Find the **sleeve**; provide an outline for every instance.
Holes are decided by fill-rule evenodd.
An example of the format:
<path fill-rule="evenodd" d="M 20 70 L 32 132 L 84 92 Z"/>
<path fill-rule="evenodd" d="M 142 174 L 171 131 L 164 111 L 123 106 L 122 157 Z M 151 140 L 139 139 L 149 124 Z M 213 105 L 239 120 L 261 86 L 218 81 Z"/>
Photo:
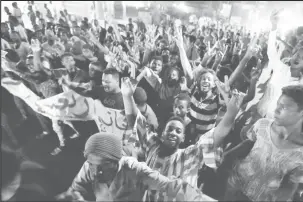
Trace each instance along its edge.
<path fill-rule="evenodd" d="M 181 179 L 177 178 L 172 178 L 168 183 L 167 189 L 166 191 L 168 196 L 172 198 L 176 198 L 176 201 L 218 201 L 210 197 L 204 194 L 197 188 L 193 187 L 189 184 Z"/>
<path fill-rule="evenodd" d="M 126 163 L 129 168 L 130 168 L 132 172 L 135 172 L 135 174 L 139 181 L 140 181 L 150 190 L 156 190 L 160 191 L 161 190 L 166 189 L 169 181 L 169 178 L 166 177 L 162 175 L 157 171 L 153 170 L 149 167 L 147 165 L 145 162 L 138 162 L 135 158 L 129 157 L 125 157 L 124 162 L 124 166 Z"/>
<path fill-rule="evenodd" d="M 74 179 L 71 186 L 68 191 L 73 192 L 79 192 L 82 196 L 86 197 L 84 196 L 90 195 L 93 190 L 90 188 L 92 187 L 91 185 L 92 179 L 91 181 L 89 170 L 89 166 L 88 162 L 85 162 L 81 168 L 79 172 Z"/>
<path fill-rule="evenodd" d="M 154 112 L 151 108 L 152 107 L 148 106 L 148 124 L 153 126 L 155 130 L 156 129 L 157 129 L 159 125 L 158 122 L 158 120 L 155 113 Z"/>
<path fill-rule="evenodd" d="M 137 115 L 134 127 L 134 131 L 133 134 L 137 134 L 140 144 L 143 150 L 147 152 L 152 146 L 156 144 L 156 140 L 155 142 L 154 139 L 155 134 L 153 133 L 149 133 L 147 129 L 147 122 L 145 117 L 139 112 L 138 111 L 138 115 Z"/>
<path fill-rule="evenodd" d="M 303 163 L 300 164 L 302 165 L 300 165 L 293 170 L 290 174 L 290 181 L 296 184 L 298 183 L 303 184 Z M 303 162 L 303 156 L 301 159 L 301 162 Z"/>
<path fill-rule="evenodd" d="M 186 148 L 185 151 L 189 159 L 192 159 L 200 164 L 199 167 L 201 167 L 203 162 L 204 163 L 209 167 L 214 168 L 216 168 L 216 159 L 217 159 L 221 158 L 217 156 L 217 152 L 214 148 L 214 143 L 213 134 L 215 129 L 213 127 L 213 129 L 201 136 L 197 143 L 196 144 Z"/>
<path fill-rule="evenodd" d="M 252 126 L 251 127 L 246 133 L 246 136 L 244 133 L 244 137 L 245 136 L 250 140 L 255 142 L 257 139 L 257 132 L 260 125 L 260 120 L 258 121 Z"/>
<path fill-rule="evenodd" d="M 160 79 L 159 76 L 154 73 L 151 69 L 147 68 L 147 72 L 148 71 L 145 77 L 145 78 L 147 81 L 154 89 L 162 83 L 161 77 Z"/>

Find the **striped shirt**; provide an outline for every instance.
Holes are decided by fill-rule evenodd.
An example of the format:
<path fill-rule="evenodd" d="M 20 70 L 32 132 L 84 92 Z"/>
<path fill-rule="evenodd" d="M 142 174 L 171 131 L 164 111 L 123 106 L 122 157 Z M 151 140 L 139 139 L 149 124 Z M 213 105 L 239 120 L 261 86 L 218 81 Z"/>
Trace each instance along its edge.
<path fill-rule="evenodd" d="M 215 94 L 214 94 L 210 97 L 200 102 L 201 98 L 199 95 L 198 91 L 195 91 L 193 95 L 191 97 L 191 106 L 190 110 L 189 117 L 192 121 L 193 124 L 195 124 L 195 133 L 201 135 L 205 134 L 207 132 L 215 127 L 216 121 L 220 106 L 219 101 L 219 97 Z"/>
<path fill-rule="evenodd" d="M 163 176 L 175 176 L 182 179 L 194 187 L 197 187 L 197 182 L 198 170 L 205 164 L 211 167 L 215 167 L 215 154 L 212 150 L 213 146 L 213 130 L 201 137 L 199 141 L 194 145 L 189 146 L 185 149 L 179 149 L 173 154 L 169 156 L 165 157 L 161 157 L 158 155 L 160 146 L 161 146 L 161 141 L 157 138 L 157 134 L 148 132 L 146 129 L 146 120 L 143 115 L 139 113 L 136 120 L 135 129 L 137 129 L 137 134 L 142 148 L 145 152 L 146 158 L 146 162 L 149 167 L 160 172 Z M 145 195 L 145 201 L 173 201 L 173 199 L 168 197 L 164 192 L 152 191 L 147 191 Z"/>

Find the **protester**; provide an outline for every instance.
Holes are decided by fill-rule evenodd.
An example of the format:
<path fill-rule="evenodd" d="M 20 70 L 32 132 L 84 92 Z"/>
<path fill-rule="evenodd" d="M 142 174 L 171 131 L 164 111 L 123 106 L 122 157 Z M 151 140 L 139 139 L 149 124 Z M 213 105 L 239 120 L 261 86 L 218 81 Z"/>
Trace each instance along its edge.
<path fill-rule="evenodd" d="M 195 16 L 190 16 L 189 23 L 176 13 L 177 17 L 158 9 L 153 9 L 159 19 L 151 19 L 157 24 L 148 24 L 146 19 L 129 18 L 125 24 L 107 15 L 104 26 L 99 19 L 75 16 L 63 7 L 54 11 L 51 1 L 41 10 L 32 2 L 27 2 L 25 9 L 20 9 L 20 2 L 12 2 L 12 13 L 8 7 L 4 8 L 7 18 L 1 25 L 1 84 L 5 100 L 2 115 L 3 145 L 9 145 L 13 148 L 20 148 L 19 153 L 26 153 L 22 148 L 37 142 L 40 146 L 34 154 L 47 162 L 46 167 L 56 166 L 57 174 L 63 178 L 68 178 L 63 170 L 67 169 L 72 177 L 81 168 L 73 163 L 74 159 L 82 160 L 79 154 L 83 145 L 82 141 L 89 138 L 85 146 L 85 162 L 68 191 L 59 196 L 57 200 L 77 200 L 196 201 L 209 201 L 206 195 L 218 200 L 251 201 L 299 201 L 302 190 L 302 106 L 303 62 L 302 27 L 287 28 L 280 19 L 284 18 L 282 11 L 274 11 L 270 18 L 271 26 L 261 31 L 244 24 L 239 27 L 223 19 L 215 20 L 201 16 L 199 22 Z M 24 194 L 22 182 L 19 189 L 11 190 L 12 181 L 19 182 L 19 167 L 13 166 L 6 157 L 7 166 L 14 168 L 11 179 L 4 183 L 3 198 L 21 200 Z M 37 192 L 31 190 L 29 196 L 40 198 L 42 188 Z M 60 188 L 60 194 L 70 183 L 71 179 L 66 180 Z M 59 141 L 53 144 L 50 134 L 56 134 Z M 51 164 L 46 154 L 52 153 Z M 36 138 L 31 139 L 28 133 L 32 133 Z M 54 197 L 54 193 L 46 196 Z M 76 158 L 69 158 L 71 154 Z"/>

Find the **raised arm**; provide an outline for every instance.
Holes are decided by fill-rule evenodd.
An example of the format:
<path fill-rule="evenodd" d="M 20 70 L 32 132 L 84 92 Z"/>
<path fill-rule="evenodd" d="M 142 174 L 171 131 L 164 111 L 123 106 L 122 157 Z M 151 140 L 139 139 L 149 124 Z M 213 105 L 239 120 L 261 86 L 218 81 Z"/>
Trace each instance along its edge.
<path fill-rule="evenodd" d="M 190 63 L 187 57 L 186 52 L 184 46 L 183 38 L 182 34 L 181 27 L 177 28 L 175 28 L 177 33 L 176 43 L 179 49 L 181 62 L 183 70 L 189 84 L 192 84 L 194 78 L 192 68 Z"/>

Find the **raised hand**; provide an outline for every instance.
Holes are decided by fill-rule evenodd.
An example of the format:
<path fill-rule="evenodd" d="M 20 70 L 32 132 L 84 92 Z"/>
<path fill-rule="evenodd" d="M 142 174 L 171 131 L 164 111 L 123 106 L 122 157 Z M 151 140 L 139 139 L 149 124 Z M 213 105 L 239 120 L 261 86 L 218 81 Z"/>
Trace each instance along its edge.
<path fill-rule="evenodd" d="M 255 81 L 258 80 L 262 72 L 261 65 L 261 61 L 262 60 L 258 59 L 256 68 L 253 68 L 250 74 L 251 80 L 251 81 Z"/>
<path fill-rule="evenodd" d="M 261 47 L 257 44 L 258 38 L 259 37 L 255 37 L 249 45 L 249 46 L 245 55 L 245 57 L 250 58 L 254 56 L 256 56 L 258 59 L 260 56 Z"/>
<path fill-rule="evenodd" d="M 245 95 L 244 93 L 238 92 L 235 90 L 232 92 L 232 96 L 231 98 L 227 104 L 226 107 L 227 105 L 227 112 L 229 115 L 236 116 L 241 108 L 242 103 Z"/>
<path fill-rule="evenodd" d="M 121 83 L 121 93 L 125 96 L 132 96 L 134 93 L 137 85 L 137 81 L 134 79 L 133 78 L 131 82 L 131 79 L 127 77 L 123 77 L 125 78 L 122 78 Z"/>
<path fill-rule="evenodd" d="M 39 52 L 41 49 L 41 45 L 38 39 L 32 39 L 31 42 L 31 48 L 33 52 Z"/>
<path fill-rule="evenodd" d="M 184 76 L 182 77 L 181 78 L 180 86 L 182 91 L 187 91 L 188 89 L 187 84 L 187 80 Z"/>
<path fill-rule="evenodd" d="M 224 102 L 227 105 L 229 102 L 229 96 L 231 92 L 230 90 L 229 79 L 227 75 L 225 75 L 224 78 L 224 84 L 222 84 L 219 80 L 218 78 L 215 82 L 215 83 L 218 89 L 219 93 L 223 96 Z"/>

